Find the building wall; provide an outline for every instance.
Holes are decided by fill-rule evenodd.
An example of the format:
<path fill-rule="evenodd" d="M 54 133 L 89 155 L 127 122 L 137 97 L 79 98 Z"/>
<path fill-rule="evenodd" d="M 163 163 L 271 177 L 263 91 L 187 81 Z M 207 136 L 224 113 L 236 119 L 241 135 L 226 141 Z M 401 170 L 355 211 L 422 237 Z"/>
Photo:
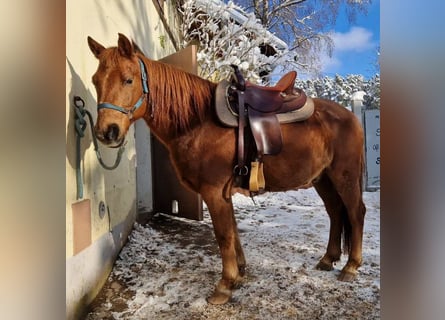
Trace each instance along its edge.
<path fill-rule="evenodd" d="M 175 51 L 151 0 L 108 1 L 104 0 L 67 0 L 66 5 L 66 170 L 66 287 L 67 318 L 72 319 L 78 318 L 85 306 L 90 303 L 105 281 L 112 267 L 115 258 L 125 241 L 135 220 L 137 208 L 136 177 L 136 147 L 134 125 L 127 134 L 127 144 L 120 165 L 115 170 L 109 171 L 102 168 L 97 160 L 89 127 L 81 143 L 81 171 L 83 180 L 84 198 L 77 200 L 76 183 L 76 137 L 74 127 L 73 95 L 79 95 L 85 102 L 86 107 L 96 120 L 96 94 L 91 78 L 97 68 L 97 61 L 90 51 L 87 42 L 88 35 L 106 47 L 117 45 L 118 33 L 122 33 L 135 41 L 150 58 L 158 59 Z M 105 163 L 110 164 L 115 160 L 117 150 L 99 145 Z M 99 214 L 99 202 L 105 203 L 105 214 Z M 146 129 L 137 134 L 145 137 L 150 133 Z M 150 157 L 146 151 L 144 157 Z"/>

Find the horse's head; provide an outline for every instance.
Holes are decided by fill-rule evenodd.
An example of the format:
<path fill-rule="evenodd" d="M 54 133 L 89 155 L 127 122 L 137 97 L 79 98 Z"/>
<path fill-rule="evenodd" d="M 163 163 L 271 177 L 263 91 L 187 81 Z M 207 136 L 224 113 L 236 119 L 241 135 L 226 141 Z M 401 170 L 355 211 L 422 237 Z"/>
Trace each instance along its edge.
<path fill-rule="evenodd" d="M 95 127 L 95 132 L 98 139 L 105 144 L 111 147 L 119 146 L 124 140 L 126 134 L 131 123 L 144 115 L 147 105 L 148 93 L 146 68 L 143 61 L 136 53 L 137 47 L 133 44 L 123 35 L 119 33 L 118 47 L 106 48 L 88 36 L 88 44 L 93 54 L 99 61 L 98 69 L 92 78 L 97 93 L 98 111 L 97 119 Z"/>

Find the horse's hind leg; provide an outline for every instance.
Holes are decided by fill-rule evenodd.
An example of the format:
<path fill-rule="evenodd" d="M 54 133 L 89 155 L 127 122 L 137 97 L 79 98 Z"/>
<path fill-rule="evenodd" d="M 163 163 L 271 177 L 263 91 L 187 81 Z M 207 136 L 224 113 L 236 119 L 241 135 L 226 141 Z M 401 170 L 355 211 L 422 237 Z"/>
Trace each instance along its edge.
<path fill-rule="evenodd" d="M 329 271 L 333 269 L 333 263 L 340 260 L 341 252 L 341 237 L 343 225 L 343 215 L 346 209 L 341 199 L 329 178 L 326 174 L 323 174 L 317 182 L 314 182 L 314 186 L 317 192 L 323 201 L 330 220 L 330 228 L 329 239 L 326 253 L 324 255 L 316 266 L 317 269 Z"/>
<path fill-rule="evenodd" d="M 223 265 L 222 276 L 217 285 L 213 294 L 207 299 L 210 304 L 225 304 L 231 297 L 232 291 L 238 284 L 241 280 L 240 273 L 240 263 L 243 271 L 245 267 L 245 262 L 237 230 L 231 201 L 226 201 L 222 195 L 221 189 L 210 186 L 202 187 L 201 194 L 209 209 L 214 229 L 215 236 L 219 246 Z"/>
<path fill-rule="evenodd" d="M 347 209 L 350 226 L 351 236 L 350 234 L 351 241 L 348 260 L 347 264 L 344 266 L 338 279 L 342 281 L 352 281 L 355 277 L 357 273 L 357 269 L 362 265 L 362 245 L 364 220 L 366 209 L 362 199 L 361 192 L 358 184 L 353 191 L 342 197 L 344 200 Z"/>
<path fill-rule="evenodd" d="M 346 264 L 343 268 L 339 277 L 339 280 L 344 281 L 352 281 L 355 277 L 357 273 L 357 269 L 362 265 L 362 244 L 364 220 L 366 209 L 362 199 L 361 174 L 361 170 L 354 170 L 343 168 L 339 171 L 337 167 L 337 174 L 330 176 L 346 208 L 347 212 L 346 216 L 348 221 L 344 221 L 344 229 L 345 248 L 348 249 L 349 256 Z"/>

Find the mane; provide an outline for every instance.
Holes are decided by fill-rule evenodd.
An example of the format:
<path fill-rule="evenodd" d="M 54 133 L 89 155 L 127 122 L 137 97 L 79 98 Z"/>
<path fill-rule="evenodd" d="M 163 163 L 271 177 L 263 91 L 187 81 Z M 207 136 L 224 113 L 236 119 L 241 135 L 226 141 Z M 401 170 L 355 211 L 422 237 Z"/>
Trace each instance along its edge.
<path fill-rule="evenodd" d="M 150 97 L 151 111 L 153 115 L 153 120 L 155 125 L 166 128 L 171 127 L 175 128 L 178 132 L 185 132 L 198 123 L 203 121 L 211 104 L 216 84 L 196 76 L 164 63 L 154 61 L 149 59 L 145 59 L 148 74 L 148 78 Z"/>

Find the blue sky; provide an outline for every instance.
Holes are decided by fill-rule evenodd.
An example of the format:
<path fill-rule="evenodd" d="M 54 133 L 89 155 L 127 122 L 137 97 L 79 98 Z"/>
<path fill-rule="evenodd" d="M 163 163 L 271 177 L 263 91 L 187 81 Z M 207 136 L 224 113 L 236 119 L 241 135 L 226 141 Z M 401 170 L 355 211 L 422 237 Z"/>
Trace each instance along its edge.
<path fill-rule="evenodd" d="M 362 74 L 368 79 L 380 71 L 373 65 L 377 58 L 377 51 L 380 44 L 380 0 L 373 0 L 373 3 L 369 7 L 367 15 L 362 14 L 358 15 L 356 20 L 353 24 L 349 24 L 346 14 L 342 13 L 338 18 L 334 31 L 333 38 L 335 46 L 332 57 L 322 56 L 323 66 L 322 71 L 323 75 L 332 76 L 336 74 L 343 76 L 350 74 Z"/>

